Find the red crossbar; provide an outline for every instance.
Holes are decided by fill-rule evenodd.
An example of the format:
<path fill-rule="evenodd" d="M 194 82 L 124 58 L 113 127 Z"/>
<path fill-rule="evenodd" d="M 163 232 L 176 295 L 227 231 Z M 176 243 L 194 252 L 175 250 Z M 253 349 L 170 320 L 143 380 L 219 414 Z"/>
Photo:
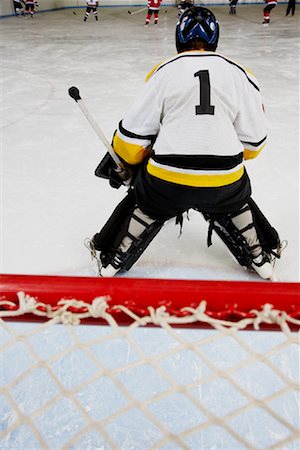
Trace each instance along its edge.
<path fill-rule="evenodd" d="M 148 315 L 147 307 L 151 306 L 155 308 L 164 305 L 170 314 L 183 315 L 180 311 L 185 306 L 197 307 L 204 299 L 207 303 L 206 313 L 215 318 L 227 320 L 238 320 L 252 316 L 250 311 L 254 309 L 260 310 L 267 303 L 271 304 L 276 309 L 284 311 L 293 318 L 300 320 L 300 284 L 284 282 L 259 282 L 199 280 L 148 279 L 126 278 L 114 278 L 78 277 L 27 275 L 17 275 L 5 274 L 0 276 L 0 300 L 8 300 L 14 302 L 17 309 L 18 301 L 16 293 L 22 291 L 55 308 L 59 300 L 72 298 L 90 303 L 95 297 L 110 296 L 109 307 L 122 304 L 138 315 Z M 122 314 L 115 313 L 120 324 L 126 324 L 130 321 Z M 18 318 L 13 320 L 27 320 Z"/>

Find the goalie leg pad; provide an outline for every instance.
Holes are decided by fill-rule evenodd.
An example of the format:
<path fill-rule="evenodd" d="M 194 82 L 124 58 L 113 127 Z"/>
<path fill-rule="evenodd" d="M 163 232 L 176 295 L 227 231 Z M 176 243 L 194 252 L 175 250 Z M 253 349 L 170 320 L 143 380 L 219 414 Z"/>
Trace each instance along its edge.
<path fill-rule="evenodd" d="M 99 233 L 96 233 L 92 240 L 95 250 L 102 252 L 107 252 L 114 246 L 116 238 L 122 231 L 124 224 L 128 218 L 135 208 L 136 205 L 135 200 L 135 196 L 132 189 L 128 191 L 126 196 L 119 204 L 115 209 L 110 217 Z"/>
<path fill-rule="evenodd" d="M 240 265 L 244 267 L 251 267 L 253 256 L 250 248 L 245 238 L 241 232 L 233 223 L 232 219 L 231 214 L 224 215 L 203 213 L 204 218 L 209 222 L 208 239 L 208 246 L 212 245 L 211 236 L 214 230 L 224 243 Z"/>
<path fill-rule="evenodd" d="M 127 209 L 127 214 L 120 227 L 114 229 L 119 231 L 115 234 L 114 239 L 110 239 L 110 249 L 106 242 L 105 249 L 102 241 L 100 257 L 102 265 L 100 275 L 104 277 L 113 276 L 117 273 L 129 270 L 132 266 L 139 258 L 150 243 L 163 226 L 163 222 L 156 221 L 145 214 L 136 206 L 129 211 Z M 103 230 L 100 231 L 99 237 Z M 102 239 L 104 234 L 103 232 Z"/>
<path fill-rule="evenodd" d="M 112 276 L 119 272 L 123 272 L 129 270 L 138 259 L 162 227 L 163 222 L 156 221 L 145 214 L 137 207 L 134 193 L 131 188 L 126 196 L 116 208 L 100 232 L 95 234 L 91 242 L 93 249 L 100 252 L 100 260 L 102 267 L 99 273 L 103 276 Z"/>
<path fill-rule="evenodd" d="M 211 245 L 211 234 L 213 229 L 216 232 L 236 259 L 239 264 L 245 267 L 254 269 L 264 279 L 272 278 L 273 274 L 274 258 L 272 262 L 272 256 L 279 258 L 282 250 L 278 234 L 275 229 L 271 226 L 254 201 L 252 199 L 237 212 L 224 215 L 203 214 L 205 219 L 210 222 L 208 241 L 208 245 Z"/>
<path fill-rule="evenodd" d="M 249 247 L 251 254 L 255 257 L 262 253 L 262 249 L 257 233 L 253 218 L 252 212 L 250 206 L 247 204 L 242 207 L 239 212 L 230 214 L 231 219 L 233 224 L 245 239 L 246 243 Z"/>
<path fill-rule="evenodd" d="M 248 203 L 251 209 L 257 234 L 262 247 L 267 253 L 274 253 L 271 251 L 276 250 L 280 247 L 280 239 L 278 233 L 275 228 L 273 228 L 267 219 L 263 214 L 257 205 L 251 197 Z"/>

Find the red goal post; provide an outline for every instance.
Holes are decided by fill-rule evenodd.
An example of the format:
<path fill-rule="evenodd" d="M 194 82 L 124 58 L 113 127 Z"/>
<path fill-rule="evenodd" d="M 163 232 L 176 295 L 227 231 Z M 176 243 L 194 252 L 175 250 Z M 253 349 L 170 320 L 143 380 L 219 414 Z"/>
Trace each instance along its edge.
<path fill-rule="evenodd" d="M 249 324 L 244 329 L 255 328 L 255 317 L 266 309 L 273 319 L 257 320 L 258 329 L 280 330 L 279 323 L 283 315 L 291 331 L 299 330 L 300 310 L 300 284 L 295 282 L 255 282 L 233 281 L 158 279 L 80 277 L 2 274 L 0 278 L 0 309 L 2 318 L 23 321 L 43 321 L 49 318 L 49 312 L 55 314 L 62 308 L 66 311 L 78 316 L 83 323 L 105 323 L 102 313 L 87 311 L 97 298 L 105 301 L 105 311 L 113 316 L 119 325 L 127 325 L 137 318 L 145 318 L 158 311 L 176 318 L 175 325 L 205 328 L 211 325 L 208 320 L 202 321 L 201 314 L 205 313 L 205 317 L 214 320 L 234 323 L 244 320 L 249 320 Z"/>

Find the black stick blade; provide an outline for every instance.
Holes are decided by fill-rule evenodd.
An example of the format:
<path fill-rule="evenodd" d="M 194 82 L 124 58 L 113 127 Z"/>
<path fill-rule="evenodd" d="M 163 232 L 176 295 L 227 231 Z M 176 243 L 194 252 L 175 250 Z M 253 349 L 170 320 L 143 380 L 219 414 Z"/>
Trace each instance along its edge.
<path fill-rule="evenodd" d="M 71 97 L 77 102 L 79 100 L 81 100 L 80 94 L 78 88 L 73 86 L 74 87 L 70 87 L 68 92 L 69 92 L 70 97 Z"/>
<path fill-rule="evenodd" d="M 132 12 L 128 10 L 128 14 L 132 14 Z"/>

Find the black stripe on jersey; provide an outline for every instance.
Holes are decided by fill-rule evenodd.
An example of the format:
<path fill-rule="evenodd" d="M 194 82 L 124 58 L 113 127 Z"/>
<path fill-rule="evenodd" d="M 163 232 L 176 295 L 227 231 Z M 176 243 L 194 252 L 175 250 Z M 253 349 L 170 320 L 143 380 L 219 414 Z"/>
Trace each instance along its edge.
<path fill-rule="evenodd" d="M 155 141 L 157 135 L 139 135 L 131 132 L 123 127 L 122 122 L 121 120 L 119 124 L 119 129 L 121 133 L 125 136 L 136 139 L 148 140 Z"/>
<path fill-rule="evenodd" d="M 158 67 L 154 73 L 158 72 L 160 69 L 169 64 L 181 58 L 189 57 L 217 57 L 222 59 L 233 65 L 242 71 L 245 75 L 247 79 L 254 87 L 256 90 L 260 91 L 259 87 L 248 77 L 247 73 L 242 67 L 230 60 L 220 55 L 216 54 L 210 54 L 202 53 L 204 54 L 199 54 L 195 55 L 195 54 L 182 55 L 180 54 L 172 60 L 162 64 L 162 65 Z"/>
<path fill-rule="evenodd" d="M 229 170 L 235 167 L 243 161 L 243 151 L 237 155 L 229 156 L 203 155 L 199 156 L 200 155 L 155 155 L 155 153 L 151 155 L 152 159 L 157 162 L 163 164 L 173 167 L 185 169 L 200 170 Z"/>
<path fill-rule="evenodd" d="M 257 147 L 261 146 L 263 142 L 267 139 L 267 136 L 265 136 L 261 141 L 253 143 L 253 142 L 240 141 L 244 144 L 249 145 L 256 147 Z"/>

